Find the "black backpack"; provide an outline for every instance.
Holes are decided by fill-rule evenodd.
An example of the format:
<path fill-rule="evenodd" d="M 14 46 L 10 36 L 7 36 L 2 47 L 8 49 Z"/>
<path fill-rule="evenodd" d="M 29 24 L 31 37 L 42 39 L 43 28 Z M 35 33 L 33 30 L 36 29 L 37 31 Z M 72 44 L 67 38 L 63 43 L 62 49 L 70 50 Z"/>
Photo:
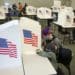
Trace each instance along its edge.
<path fill-rule="evenodd" d="M 69 65 L 72 59 L 72 51 L 70 49 L 66 48 L 60 48 L 59 51 L 58 58 L 58 62 L 63 64 L 64 65 Z"/>

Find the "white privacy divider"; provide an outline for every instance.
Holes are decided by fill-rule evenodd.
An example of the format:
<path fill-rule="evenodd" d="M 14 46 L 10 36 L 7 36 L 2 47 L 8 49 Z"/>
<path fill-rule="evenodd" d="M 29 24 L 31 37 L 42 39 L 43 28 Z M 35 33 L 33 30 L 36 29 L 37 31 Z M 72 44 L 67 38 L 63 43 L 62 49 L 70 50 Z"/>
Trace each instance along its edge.
<path fill-rule="evenodd" d="M 44 17 L 45 13 L 44 11 L 44 7 L 41 7 L 37 9 L 37 17 L 39 18 Z"/>
<path fill-rule="evenodd" d="M 12 4 L 8 3 L 9 2 L 4 2 L 4 5 L 3 5 L 6 11 L 7 14 L 8 12 L 8 8 L 12 8 Z"/>
<path fill-rule="evenodd" d="M 10 75 L 10 74 L 13 75 L 23 75 L 23 68 L 22 64 L 21 51 L 23 49 L 21 49 L 20 34 L 18 33 L 20 33 L 19 29 L 19 25 L 18 27 L 19 23 L 18 20 L 14 20 L 9 22 L 8 22 L 1 25 L 0 26 L 0 74 L 3 75 L 7 75 L 5 74 Z"/>
<path fill-rule="evenodd" d="M 37 17 L 41 19 L 52 19 L 52 14 L 51 9 L 50 9 L 46 7 L 41 7 L 37 9 Z"/>
<path fill-rule="evenodd" d="M 66 7 L 60 10 L 62 11 L 59 12 L 57 24 L 65 26 L 63 25 L 73 25 L 74 14 L 72 8 L 70 7 Z"/>
<path fill-rule="evenodd" d="M 54 2 L 53 6 L 58 7 L 62 6 L 61 5 L 61 1 L 59 0 L 54 0 Z"/>
<path fill-rule="evenodd" d="M 13 20 L 11 21 L 10 21 L 0 25 L 0 30 L 2 30 L 10 27 L 15 25 L 18 26 L 19 26 L 19 21 L 17 20 Z"/>
<path fill-rule="evenodd" d="M 53 6 L 52 7 L 52 11 L 55 12 L 59 12 L 61 8 L 61 1 L 59 0 L 54 0 Z"/>
<path fill-rule="evenodd" d="M 4 7 L 2 5 L 0 8 L 0 19 L 5 19 L 6 17 L 5 12 L 6 14 L 6 11 Z"/>
<path fill-rule="evenodd" d="M 50 9 L 46 7 L 45 8 L 45 17 L 49 19 L 53 18 L 52 17 L 52 13 L 51 9 Z"/>
<path fill-rule="evenodd" d="M 41 48 L 41 24 L 40 26 L 39 22 L 33 20 L 28 18 L 22 17 L 20 20 L 20 26 L 21 32 L 20 30 L 21 34 L 21 38 L 22 42 L 23 53 L 26 54 L 35 54 L 36 53 L 36 49 L 40 48 L 39 49 Z"/>
<path fill-rule="evenodd" d="M 29 15 L 36 15 L 37 13 L 37 8 L 33 6 L 27 6 L 26 9 L 26 14 Z"/>

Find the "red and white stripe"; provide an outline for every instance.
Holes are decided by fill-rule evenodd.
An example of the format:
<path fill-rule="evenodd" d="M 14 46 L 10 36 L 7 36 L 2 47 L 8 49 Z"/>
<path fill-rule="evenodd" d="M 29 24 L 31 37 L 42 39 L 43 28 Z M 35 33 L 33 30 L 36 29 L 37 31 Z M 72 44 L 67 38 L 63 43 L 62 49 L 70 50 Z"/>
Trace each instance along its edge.
<path fill-rule="evenodd" d="M 0 48 L 0 54 L 8 55 L 9 53 L 9 48 Z"/>
<path fill-rule="evenodd" d="M 38 45 L 38 36 L 37 36 L 34 34 L 32 34 L 32 38 L 30 38 L 24 37 L 24 43 L 27 44 L 33 44 L 31 45 L 37 47 Z"/>
<path fill-rule="evenodd" d="M 32 46 L 33 46 L 37 47 L 38 45 L 38 37 L 34 34 L 32 34 Z"/>
<path fill-rule="evenodd" d="M 28 38 L 24 37 L 24 43 L 28 44 L 32 44 L 32 38 Z"/>
<path fill-rule="evenodd" d="M 9 54 L 10 58 L 11 57 L 17 58 L 17 52 L 16 45 L 11 42 L 8 42 Z"/>

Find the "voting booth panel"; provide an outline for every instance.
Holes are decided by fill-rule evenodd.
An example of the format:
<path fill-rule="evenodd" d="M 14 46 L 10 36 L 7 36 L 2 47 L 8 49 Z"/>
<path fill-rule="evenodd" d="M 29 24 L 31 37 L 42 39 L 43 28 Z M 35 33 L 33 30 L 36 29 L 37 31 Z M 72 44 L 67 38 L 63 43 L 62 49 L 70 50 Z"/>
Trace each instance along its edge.
<path fill-rule="evenodd" d="M 60 26 L 61 24 L 64 25 L 65 24 L 65 20 L 63 19 L 66 19 L 66 12 L 65 14 L 62 10 L 62 12 L 60 11 L 58 15 L 58 21 L 57 22 Z"/>
<path fill-rule="evenodd" d="M 52 13 L 51 9 L 50 9 L 46 7 L 45 6 L 45 10 L 44 13 L 45 11 L 45 16 L 50 19 L 51 17 L 52 19 Z"/>
<path fill-rule="evenodd" d="M 52 11 L 55 12 L 59 12 L 61 8 L 61 1 L 59 0 L 54 0 L 53 6 L 52 7 Z"/>
<path fill-rule="evenodd" d="M 45 12 L 44 11 L 44 7 L 41 7 L 37 9 L 37 17 L 40 18 L 44 16 Z"/>
<path fill-rule="evenodd" d="M 61 1 L 59 0 L 54 0 L 53 6 L 58 7 L 62 6 L 61 5 Z"/>
<path fill-rule="evenodd" d="M 2 25 L 0 25 L 0 62 L 1 60 L 0 65 L 0 70 L 3 69 L 7 68 L 8 69 L 12 68 L 16 68 L 20 66 L 22 67 L 21 51 L 22 50 L 21 47 L 20 39 L 19 30 L 18 23 L 19 25 L 18 20 L 13 20 L 13 21 L 6 23 Z"/>
<path fill-rule="evenodd" d="M 12 5 L 10 3 L 6 2 L 4 3 L 4 7 L 7 11 L 8 14 L 8 8 L 12 8 Z"/>
<path fill-rule="evenodd" d="M 71 24 L 72 25 L 73 25 L 73 21 L 74 17 L 73 8 L 71 7 L 65 7 L 66 13 L 66 22 Z"/>
<path fill-rule="evenodd" d="M 5 13 L 6 11 L 4 7 L 2 5 L 0 8 L 0 19 L 5 19 L 6 17 Z"/>
<path fill-rule="evenodd" d="M 70 9 L 72 8 L 65 7 L 63 10 L 62 8 L 58 15 L 58 19 L 57 24 L 65 26 L 63 25 L 73 25 L 74 14 L 72 10 Z"/>
<path fill-rule="evenodd" d="M 26 14 L 29 15 L 36 15 L 37 11 L 37 10 L 38 9 L 33 6 L 27 6 L 26 9 Z"/>
<path fill-rule="evenodd" d="M 51 19 L 52 18 L 52 14 L 51 9 L 50 9 L 46 7 L 41 7 L 37 9 L 37 17 L 41 19 Z"/>
<path fill-rule="evenodd" d="M 20 24 L 21 34 L 21 38 L 23 51 L 24 54 L 35 54 L 36 53 L 36 49 L 40 48 L 39 49 L 41 48 L 41 26 L 38 22 L 28 18 L 22 17 L 20 20 Z"/>

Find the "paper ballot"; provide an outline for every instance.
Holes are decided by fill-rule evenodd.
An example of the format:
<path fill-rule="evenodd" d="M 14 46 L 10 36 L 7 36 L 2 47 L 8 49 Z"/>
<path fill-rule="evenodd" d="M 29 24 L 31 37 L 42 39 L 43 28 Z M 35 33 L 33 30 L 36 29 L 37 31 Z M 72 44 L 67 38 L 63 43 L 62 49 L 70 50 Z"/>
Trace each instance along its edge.
<path fill-rule="evenodd" d="M 52 11 L 55 12 L 59 12 L 61 8 L 61 1 L 59 0 L 54 0 L 53 6 L 52 7 Z"/>
<path fill-rule="evenodd" d="M 14 74 L 19 75 L 23 75 L 23 69 L 21 55 L 21 49 L 22 51 L 20 41 L 19 29 L 18 24 L 19 24 L 18 20 L 14 20 L 9 22 L 8 22 L 4 24 L 0 25 L 0 74 L 3 75 L 7 75 L 5 74 L 10 75 L 10 71 L 11 73 L 11 75 L 16 75 Z"/>

